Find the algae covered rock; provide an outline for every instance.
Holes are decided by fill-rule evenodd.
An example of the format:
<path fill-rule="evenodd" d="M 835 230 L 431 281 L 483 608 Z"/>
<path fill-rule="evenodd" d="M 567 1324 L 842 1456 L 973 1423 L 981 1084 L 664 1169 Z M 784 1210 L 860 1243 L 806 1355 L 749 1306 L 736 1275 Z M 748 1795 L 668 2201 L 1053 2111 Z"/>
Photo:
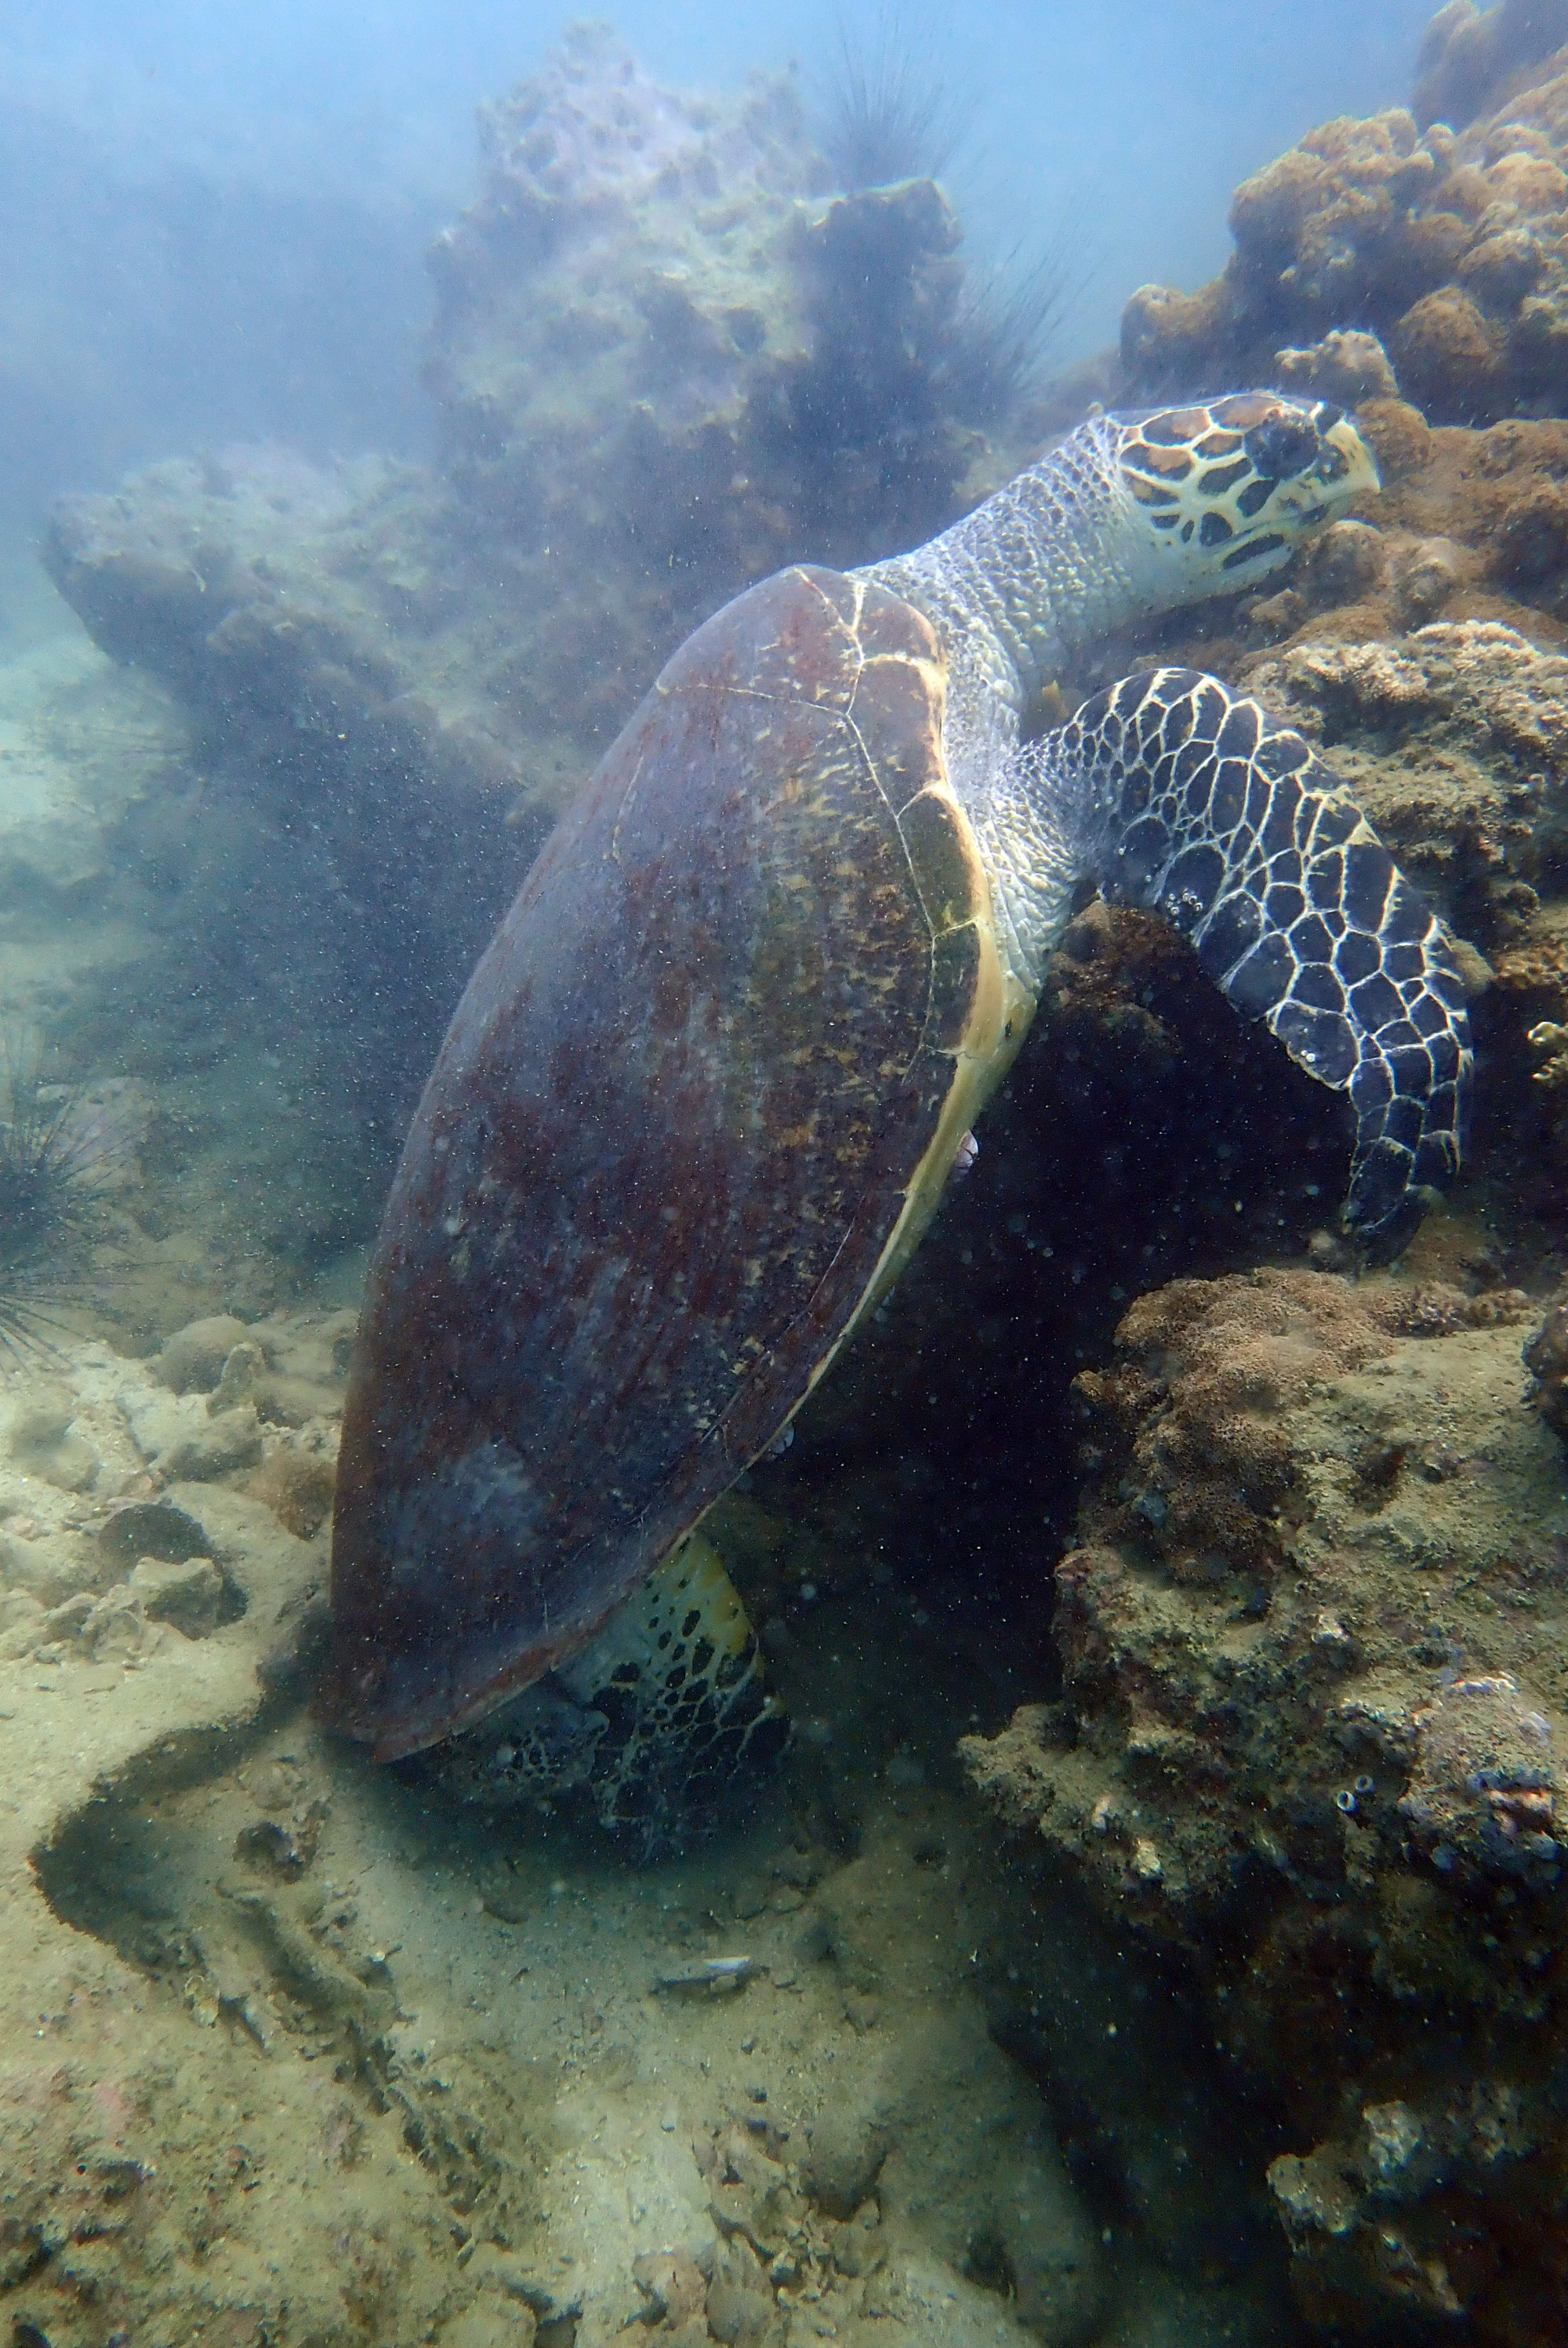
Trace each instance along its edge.
<path fill-rule="evenodd" d="M 1394 386 L 1380 368 L 1352 390 L 1335 345 L 1347 332 L 1378 343 L 1403 393 L 1438 423 L 1485 424 L 1514 412 L 1560 413 L 1568 331 L 1568 29 L 1560 8 L 1504 5 L 1481 15 L 1464 0 L 1435 18 L 1418 68 L 1416 111 L 1392 107 L 1364 119 L 1340 118 L 1319 127 L 1236 188 L 1230 215 L 1235 251 L 1221 276 L 1192 295 L 1152 284 L 1134 293 L 1124 312 L 1120 349 L 1128 391 L 1189 393 L 1221 380 L 1266 378 L 1272 362 L 1299 379 L 1313 373 L 1308 353 L 1317 352 L 1325 396 L 1389 396 Z"/>
<path fill-rule="evenodd" d="M 1483 11 L 1471 0 L 1448 0 L 1428 26 L 1417 61 L 1413 108 L 1423 127 L 1438 120 L 1460 129 L 1483 110 L 1491 110 L 1515 90 L 1544 77 L 1538 68 L 1559 49 L 1568 49 L 1568 10 L 1560 0 L 1505 0 Z"/>
<path fill-rule="evenodd" d="M 192 1321 L 165 1339 L 154 1369 L 155 1377 L 179 1395 L 193 1391 L 210 1393 L 218 1387 L 226 1360 L 246 1335 L 245 1324 L 231 1314 L 218 1314 Z"/>
<path fill-rule="evenodd" d="M 376 789 L 380 821 L 436 805 L 482 836 L 485 796 L 510 790 L 553 812 L 677 642 L 738 588 L 802 553 L 836 564 L 867 560 L 928 537 L 1011 469 L 1018 457 L 1017 378 L 982 320 L 951 205 L 931 180 L 835 195 L 789 77 L 755 81 L 733 99 L 663 89 L 604 28 L 576 27 L 538 76 L 481 111 L 479 197 L 430 252 L 438 301 L 424 369 L 441 419 L 442 458 L 434 472 L 370 458 L 326 470 L 262 448 L 151 468 L 108 496 L 64 500 L 46 549 L 53 576 L 108 651 L 159 674 L 198 712 L 251 736 L 238 747 L 274 805 L 308 797 L 315 821 Z M 308 737 L 279 762 L 290 725 Z"/>
<path fill-rule="evenodd" d="M 1307 642 L 1254 665 L 1251 682 L 1299 729 L 1334 744 L 1335 761 L 1364 799 L 1380 832 L 1460 927 L 1492 947 L 1525 932 L 1545 889 L 1554 895 L 1568 839 L 1568 658 L 1537 650 L 1521 633 L 1493 621 L 1441 621 L 1422 626 L 1399 642 Z"/>
<path fill-rule="evenodd" d="M 950 205 L 930 180 L 834 195 L 790 79 L 755 80 L 734 100 L 662 90 L 603 29 L 577 28 L 540 75 L 481 112 L 481 194 L 433 251 L 439 304 L 425 376 L 441 407 L 446 466 L 466 528 L 505 557 L 507 577 L 537 592 L 528 655 L 518 646 L 510 685 L 526 726 L 559 725 L 561 710 L 607 738 L 664 652 L 743 584 L 800 555 L 840 565 L 922 541 L 972 501 L 990 453 L 981 434 L 1004 423 L 1009 386 L 989 375 Z"/>
<path fill-rule="evenodd" d="M 1543 1421 L 1568 1443 L 1568 1307 L 1557 1305 L 1524 1348 L 1523 1359 L 1535 1381 L 1533 1399 Z"/>
<path fill-rule="evenodd" d="M 1061 1704 L 1024 1707 L 1002 1734 L 963 1746 L 971 1779 L 1025 1843 L 1081 1879 L 1110 1915 L 1196 1962 L 1222 2050 L 1276 2098 L 1289 2147 L 1268 2170 L 1303 2303 L 1317 2322 L 1372 2330 L 1413 2311 L 1467 2317 L 1480 2340 L 1515 2339 L 1504 2312 L 1549 2286 L 1551 2221 L 1568 2172 L 1554 2085 L 1566 2064 L 1561 1953 L 1568 1900 L 1568 1499 L 1558 1442 L 1532 1408 L 1520 1341 L 1533 1316 L 1524 1297 L 1417 1281 L 1274 1271 L 1173 1284 L 1142 1299 L 1122 1320 L 1115 1362 L 1078 1379 L 1091 1482 L 1077 1546 L 1058 1565 L 1055 1628 L 1066 1683 Z M 1514 2242 L 1506 2291 L 1494 2282 L 1502 2238 Z M 1439 2013 L 1443 2031 L 1411 2030 L 1411 2017 Z"/>

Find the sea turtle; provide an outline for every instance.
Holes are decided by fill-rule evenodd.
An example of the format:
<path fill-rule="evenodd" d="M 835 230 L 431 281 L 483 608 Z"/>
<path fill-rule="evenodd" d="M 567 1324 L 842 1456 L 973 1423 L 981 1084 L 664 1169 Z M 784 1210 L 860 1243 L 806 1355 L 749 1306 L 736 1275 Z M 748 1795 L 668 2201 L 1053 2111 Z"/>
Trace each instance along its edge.
<path fill-rule="evenodd" d="M 917 1244 L 971 1125 L 1024 1038 L 1048 960 L 1085 880 L 1119 901 L 1162 910 L 1234 1004 L 1355 1106 L 1359 1129 L 1346 1217 L 1373 1251 L 1395 1251 L 1432 1185 L 1455 1169 L 1469 1058 L 1463 987 L 1440 925 L 1308 745 L 1212 677 L 1168 667 L 1124 679 L 1033 740 L 1020 730 L 1059 674 L 1120 624 L 1269 572 L 1306 530 L 1376 487 L 1376 467 L 1352 423 L 1336 407 L 1255 391 L 1194 407 L 1091 420 L 958 524 L 916 552 L 848 574 L 796 565 L 741 593 L 677 651 L 541 854 L 459 1004 L 407 1140 L 369 1278 L 337 1473 L 327 1717 L 388 1759 L 446 1740 L 506 1704 L 502 1727 L 454 1749 L 470 1787 L 590 1785 L 607 1818 L 635 1813 L 656 1777 L 722 1773 L 771 1714 L 743 1612 L 697 1520 L 770 1445 Z"/>

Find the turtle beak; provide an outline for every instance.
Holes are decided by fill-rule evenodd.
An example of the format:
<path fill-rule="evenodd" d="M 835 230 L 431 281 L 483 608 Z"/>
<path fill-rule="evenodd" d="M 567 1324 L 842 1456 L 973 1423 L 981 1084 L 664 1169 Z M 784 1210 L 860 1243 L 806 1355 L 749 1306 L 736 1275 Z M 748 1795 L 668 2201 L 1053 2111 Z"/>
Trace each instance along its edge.
<path fill-rule="evenodd" d="M 1299 529 L 1315 527 L 1377 492 L 1381 485 L 1374 454 L 1349 416 L 1331 403 L 1320 402 L 1291 417 L 1272 419 L 1247 436 L 1247 448 L 1261 474 L 1276 473 L 1279 481 L 1274 510 L 1291 514 Z"/>

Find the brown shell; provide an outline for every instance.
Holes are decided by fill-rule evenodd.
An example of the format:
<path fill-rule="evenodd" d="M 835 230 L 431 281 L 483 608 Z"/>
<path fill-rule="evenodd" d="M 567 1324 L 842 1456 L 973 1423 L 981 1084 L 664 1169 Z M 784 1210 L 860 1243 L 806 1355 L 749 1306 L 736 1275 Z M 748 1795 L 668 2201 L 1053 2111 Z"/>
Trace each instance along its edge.
<path fill-rule="evenodd" d="M 761 583 L 714 616 L 674 656 L 538 861 L 459 1005 L 408 1139 L 373 1265 L 343 1439 L 334 1535 L 329 1717 L 389 1757 L 419 1748 L 480 1715 L 572 1653 L 771 1439 L 919 1233 L 1010 1025 L 981 858 L 943 768 L 941 654 L 926 619 L 886 590 L 825 571 L 795 569 Z"/>

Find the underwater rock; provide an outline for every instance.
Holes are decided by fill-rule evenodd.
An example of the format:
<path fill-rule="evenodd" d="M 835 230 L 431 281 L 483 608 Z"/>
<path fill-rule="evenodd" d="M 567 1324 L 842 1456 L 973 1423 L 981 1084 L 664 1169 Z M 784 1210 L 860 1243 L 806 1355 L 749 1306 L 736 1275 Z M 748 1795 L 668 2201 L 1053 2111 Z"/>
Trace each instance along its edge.
<path fill-rule="evenodd" d="M 174 460 L 131 478 L 113 495 L 65 499 L 53 515 L 44 557 L 53 578 L 106 653 L 159 680 L 187 716 L 203 778 L 138 803 L 121 851 L 136 869 L 155 862 L 160 883 L 139 915 L 150 932 L 137 1034 L 152 1075 L 188 1060 L 194 1005 L 202 1052 L 269 1053 L 283 1095 L 255 1148 L 248 1212 L 282 1218 L 269 1243 L 341 1245 L 344 1217 L 375 1183 L 375 1131 L 391 1136 L 448 1008 L 548 825 L 549 788 L 522 805 L 540 769 L 557 779 L 566 763 L 524 737 L 484 672 L 499 623 L 495 583 L 466 580 L 447 538 L 442 486 L 425 474 L 370 458 L 325 472 L 270 449 L 228 451 L 222 462 Z M 313 1103 L 312 1140 L 337 1171 L 337 1201 L 301 1180 L 313 1156 L 297 1126 L 300 1098 Z"/>
<path fill-rule="evenodd" d="M 1313 549 L 1309 572 L 1313 602 L 1333 606 L 1358 602 L 1378 586 L 1385 573 L 1389 551 L 1382 531 L 1371 522 L 1344 518 L 1331 524 Z"/>
<path fill-rule="evenodd" d="M 1434 19 L 1420 62 L 1417 113 L 1393 108 L 1362 120 L 1343 117 L 1319 127 L 1236 189 L 1230 215 L 1235 251 L 1221 276 L 1192 294 L 1145 285 L 1129 301 L 1120 343 L 1126 396 L 1191 396 L 1221 381 L 1266 379 L 1274 355 L 1325 389 L 1348 341 L 1378 340 L 1384 365 L 1339 396 L 1388 397 L 1396 386 L 1440 424 L 1486 424 L 1509 414 L 1560 411 L 1568 329 L 1568 37 L 1559 6 L 1496 8 L 1482 18 L 1461 0 Z M 1464 91 L 1454 115 L 1437 119 L 1431 107 Z"/>
<path fill-rule="evenodd" d="M 1488 419 L 1502 406 L 1507 370 L 1504 339 L 1466 291 L 1447 285 L 1419 299 L 1393 327 L 1393 345 L 1406 394 L 1424 413 L 1448 420 Z"/>
<path fill-rule="evenodd" d="M 845 2102 L 831 2106 L 817 2117 L 810 2129 L 810 2155 L 802 2179 L 810 2194 L 831 2217 L 850 2219 L 873 2191 L 892 2140 L 885 2118 L 874 2109 L 869 2111 Z"/>
<path fill-rule="evenodd" d="M 207 1636 L 217 1627 L 227 1590 L 222 1575 L 210 1558 L 193 1557 L 177 1563 L 149 1558 L 140 1559 L 128 1580 L 128 1590 L 149 1621 L 167 1622 L 190 1639 Z"/>
<path fill-rule="evenodd" d="M 224 1365 L 235 1346 L 246 1337 L 245 1324 L 231 1314 L 210 1316 L 190 1323 L 166 1339 L 154 1366 L 154 1375 L 179 1396 L 192 1391 L 210 1394 L 219 1385 Z"/>
<path fill-rule="evenodd" d="M 279 820 L 312 821 L 351 896 L 363 894 L 379 852 L 384 891 L 407 855 L 456 918 L 453 818 L 465 833 L 464 873 L 488 909 L 464 925 L 483 939 L 539 835 L 500 835 L 519 792 L 539 821 L 555 813 L 675 644 L 739 588 L 798 556 L 845 565 L 921 542 L 1009 473 L 1022 456 L 1018 390 L 983 335 L 952 209 L 932 180 L 833 195 L 789 77 L 753 82 L 738 99 L 663 90 L 604 27 L 576 26 L 539 74 L 481 112 L 481 194 L 431 252 L 438 304 L 425 372 L 443 419 L 444 458 L 434 474 L 371 458 L 324 471 L 266 448 L 166 464 L 56 509 L 45 554 L 54 578 L 105 650 L 162 678 L 207 726 L 228 780 Z M 429 855 L 428 825 L 441 819 L 440 860 Z"/>
<path fill-rule="evenodd" d="M 45 1384 L 35 1384 L 26 1399 L 11 1409 L 5 1433 L 6 1456 L 22 1474 L 37 1477 L 64 1491 L 79 1492 L 91 1488 L 102 1465 L 95 1449 L 79 1433 L 72 1432 L 77 1405 L 67 1390 Z"/>
<path fill-rule="evenodd" d="M 248 1488 L 253 1496 L 264 1501 L 286 1529 L 300 1539 L 311 1539 L 331 1514 L 335 1478 L 335 1455 L 302 1449 L 292 1442 L 282 1442 L 271 1451 L 251 1477 Z"/>
<path fill-rule="evenodd" d="M 1532 1398 L 1543 1421 L 1564 1441 L 1568 1443 L 1568 1306 L 1558 1305 L 1547 1316 L 1541 1328 L 1524 1347 L 1523 1361 L 1536 1382 Z"/>
<path fill-rule="evenodd" d="M 1306 348 L 1285 347 L 1276 354 L 1278 380 L 1289 386 L 1312 390 L 1317 396 L 1357 407 L 1368 401 L 1398 398 L 1398 383 L 1387 353 L 1376 335 L 1362 331 L 1336 329 L 1317 344 Z"/>
<path fill-rule="evenodd" d="M 259 1383 L 266 1377 L 268 1365 L 264 1349 L 249 1337 L 233 1345 L 224 1356 L 219 1378 L 210 1391 L 209 1409 L 214 1413 L 255 1400 Z"/>
<path fill-rule="evenodd" d="M 1501 578 L 1549 607 L 1563 602 L 1563 591 L 1568 587 L 1568 491 L 1560 484 L 1542 481 L 1524 490 L 1506 510 L 1497 533 L 1496 570 Z"/>
<path fill-rule="evenodd" d="M 1568 2181 L 1568 2150 L 1550 2084 L 1568 2061 L 1557 1983 L 1564 1905 L 1562 1751 L 1568 1734 L 1568 1505 L 1556 1442 L 1529 1406 L 1519 1331 L 1528 1303 L 1503 1290 L 1472 1295 L 1430 1282 L 1271 1270 L 1155 1291 L 1123 1318 L 1115 1365 L 1077 1380 L 1091 1482 L 1076 1547 L 1058 1565 L 1055 1628 L 1066 1681 L 1062 1704 L 1024 1707 L 1002 1734 L 962 1745 L 971 1779 L 1028 1848 L 1070 1867 L 1112 1917 L 1195 1959 L 1220 2044 L 1243 2074 L 1265 2081 L 1298 2147 L 1269 2171 L 1303 2303 L 1317 2321 L 1366 2328 L 1451 2302 L 1484 2341 L 1515 2340 L 1508 2319 L 1552 2270 L 1550 2210 Z M 1449 2017 L 1430 2040 L 1408 2025 L 1415 2003 Z M 1358 2147 L 1338 2133 L 1346 2107 L 1368 2113 Z M 1489 2159 L 1484 2113 L 1512 2114 Z M 1470 2231 L 1457 2254 L 1452 2220 L 1462 2205 Z"/>
<path fill-rule="evenodd" d="M 608 740 L 641 681 L 697 620 L 747 582 L 801 555 L 839 566 L 919 542 L 973 500 L 981 482 L 1004 471 L 982 436 L 1004 425 L 1011 386 L 989 375 L 950 206 L 928 179 L 835 196 L 789 78 L 753 79 L 736 99 L 662 90 L 603 26 L 570 29 L 542 72 L 481 112 L 481 193 L 432 252 L 439 304 L 425 376 L 442 410 L 446 466 L 468 534 L 504 542 L 513 591 L 532 583 L 528 637 L 514 652 L 511 696 L 528 731 L 558 729 L 569 707 L 587 739 Z"/>
<path fill-rule="evenodd" d="M 1463 550 L 1449 540 L 1436 538 L 1417 541 L 1401 550 L 1389 569 L 1393 603 L 1400 626 L 1407 630 L 1419 629 L 1434 620 L 1450 602 L 1462 582 L 1468 566 Z"/>
<path fill-rule="evenodd" d="M 1270 2165 L 1267 2179 L 1295 2256 L 1295 2276 L 1306 2311 L 1332 2332 L 1346 2325 L 1355 2336 L 1400 2317 L 1463 2323 L 1481 2337 L 1549 2342 L 1552 2332 L 1512 2328 L 1502 2291 L 1501 2331 L 1474 2321 L 1475 2310 L 1467 2292 L 1487 2264 L 1445 2219 L 1432 2223 L 1431 2205 L 1471 2217 L 1488 2205 L 1507 2207 L 1512 2166 L 1542 2148 L 1519 2093 L 1507 2083 L 1485 2080 L 1415 2107 L 1400 2099 L 1365 2104 L 1351 2137 L 1327 2139 L 1307 2155 L 1283 2154 Z"/>
<path fill-rule="evenodd" d="M 97 1529 L 97 1546 L 106 1560 L 128 1572 L 144 1556 L 176 1563 L 210 1553 L 211 1543 L 204 1528 L 189 1511 L 166 1499 L 135 1502 L 113 1511 Z"/>
<path fill-rule="evenodd" d="M 1409 1783 L 1398 1807 L 1416 1846 L 1439 1871 L 1516 1877 L 1540 1889 L 1555 1884 L 1565 1852 L 1554 1831 L 1565 1787 L 1553 1754 L 1553 1726 L 1512 1673 L 1452 1680 L 1410 1715 L 1414 1743 Z"/>
<path fill-rule="evenodd" d="M 1568 48 L 1568 8 L 1562 0 L 1505 0 L 1483 11 L 1471 0 L 1448 0 L 1427 27 L 1417 59 L 1413 109 L 1422 128 L 1440 121 L 1458 130 L 1506 98 L 1513 88 L 1526 88 L 1542 77 L 1529 73 L 1560 47 Z"/>
<path fill-rule="evenodd" d="M 155 1461 L 156 1473 L 169 1478 L 204 1483 L 260 1460 L 263 1447 L 259 1418 L 253 1405 L 246 1404 L 213 1416 L 159 1452 Z"/>

